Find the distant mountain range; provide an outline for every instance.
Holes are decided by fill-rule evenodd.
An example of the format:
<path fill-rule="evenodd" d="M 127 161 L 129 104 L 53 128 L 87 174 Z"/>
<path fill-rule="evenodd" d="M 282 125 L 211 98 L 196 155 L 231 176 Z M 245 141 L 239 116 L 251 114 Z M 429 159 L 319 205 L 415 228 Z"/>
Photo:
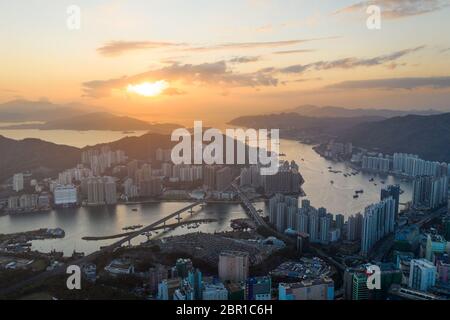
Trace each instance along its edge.
<path fill-rule="evenodd" d="M 95 113 L 90 113 L 49 121 L 43 124 L 29 124 L 13 125 L 1 128 L 4 129 L 29 129 L 52 130 L 75 130 L 79 131 L 94 130 L 124 131 L 129 130 L 144 130 L 151 131 L 155 133 L 162 133 L 166 134 L 171 133 L 174 129 L 182 127 L 180 125 L 174 124 L 153 124 L 126 116 L 118 116 L 104 112 L 97 112 Z"/>
<path fill-rule="evenodd" d="M 427 116 L 410 115 L 375 122 L 359 124 L 340 133 L 339 139 L 343 141 L 349 141 L 358 146 L 378 150 L 385 153 L 403 152 L 417 154 L 425 159 L 450 162 L 450 113 Z"/>
<path fill-rule="evenodd" d="M 397 152 L 414 153 L 425 159 L 432 160 L 450 162 L 450 113 L 443 113 L 431 115 L 410 115 L 394 117 L 388 119 L 378 116 L 342 117 L 329 118 L 306 117 L 296 113 L 283 113 L 277 114 L 241 117 L 233 120 L 229 124 L 257 129 L 262 128 L 279 128 L 282 137 L 297 139 L 307 139 L 316 143 L 328 141 L 331 137 L 346 142 L 351 142 L 357 146 L 390 154 Z"/>
<path fill-rule="evenodd" d="M 1 104 L 0 105 L 0 122 L 16 122 L 39 121 L 48 121 L 75 116 L 95 111 L 99 111 L 100 107 L 94 107 L 81 104 L 72 103 L 70 104 L 58 105 L 48 101 L 39 101 L 15 100 Z"/>
<path fill-rule="evenodd" d="M 251 116 L 245 116 L 234 119 L 229 123 L 232 125 L 258 129 L 262 128 L 273 129 L 280 129 L 280 133 L 285 137 L 295 137 L 303 135 L 336 135 L 344 130 L 361 123 L 384 120 L 384 118 L 378 116 L 344 117 L 326 117 L 322 118 L 318 117 L 309 117 L 303 116 L 297 113 L 292 112 L 290 113 L 286 113 Z"/>
<path fill-rule="evenodd" d="M 353 109 L 341 107 L 331 106 L 325 106 L 321 107 L 312 105 L 304 105 L 291 109 L 285 110 L 285 112 L 290 113 L 292 112 L 297 113 L 302 116 L 311 117 L 328 117 L 332 118 L 351 117 L 377 117 L 388 118 L 407 115 L 411 114 L 422 115 L 433 115 L 443 113 L 436 110 L 431 109 L 427 110 L 401 110 L 379 109 Z"/>

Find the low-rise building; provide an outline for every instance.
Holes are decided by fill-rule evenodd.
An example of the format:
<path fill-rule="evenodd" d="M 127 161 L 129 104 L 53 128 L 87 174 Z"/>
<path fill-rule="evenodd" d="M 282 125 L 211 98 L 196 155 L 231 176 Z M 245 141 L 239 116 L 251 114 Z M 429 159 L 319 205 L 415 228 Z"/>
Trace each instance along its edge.
<path fill-rule="evenodd" d="M 109 265 L 105 267 L 106 271 L 113 275 L 126 275 L 133 274 L 134 272 L 134 264 L 131 262 L 127 260 L 123 259 L 114 259 Z"/>
<path fill-rule="evenodd" d="M 325 278 L 312 280 L 307 280 L 295 283 L 279 283 L 279 300 L 334 300 L 334 281 L 326 276 Z"/>

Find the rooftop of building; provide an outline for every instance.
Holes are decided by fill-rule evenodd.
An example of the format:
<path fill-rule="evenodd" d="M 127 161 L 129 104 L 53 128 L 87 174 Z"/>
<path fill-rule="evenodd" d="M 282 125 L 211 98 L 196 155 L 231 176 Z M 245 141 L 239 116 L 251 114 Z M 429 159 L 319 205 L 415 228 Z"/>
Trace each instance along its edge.
<path fill-rule="evenodd" d="M 111 261 L 111 263 L 106 267 L 110 268 L 121 269 L 127 269 L 133 266 L 132 262 L 128 260 L 124 259 L 115 259 Z"/>
<path fill-rule="evenodd" d="M 309 258 L 304 257 L 298 261 L 291 261 L 285 262 L 278 266 L 278 267 L 269 273 L 274 276 L 296 278 L 305 280 L 309 279 L 320 278 L 324 276 L 328 276 L 330 274 L 331 270 L 330 266 L 321 259 L 317 257 Z"/>
<path fill-rule="evenodd" d="M 280 287 L 284 287 L 286 289 L 295 289 L 300 288 L 309 287 L 317 285 L 321 285 L 325 284 L 330 285 L 334 285 L 334 281 L 331 278 L 327 277 L 322 277 L 324 278 L 316 279 L 304 280 L 304 281 L 292 283 L 280 283 L 279 285 Z"/>

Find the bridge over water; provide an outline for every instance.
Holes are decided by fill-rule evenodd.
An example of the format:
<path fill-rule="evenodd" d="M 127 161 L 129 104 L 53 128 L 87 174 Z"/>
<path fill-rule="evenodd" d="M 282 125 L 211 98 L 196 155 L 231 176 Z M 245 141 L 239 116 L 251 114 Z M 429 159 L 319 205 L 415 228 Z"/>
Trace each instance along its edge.
<path fill-rule="evenodd" d="M 140 234 L 146 235 L 152 231 L 163 230 L 175 228 L 186 225 L 206 223 L 217 222 L 217 219 L 197 219 L 193 220 L 189 220 L 171 224 L 165 224 L 165 225 L 152 228 L 147 234 L 147 232 L 143 232 Z M 106 236 L 87 236 L 82 238 L 83 240 L 90 241 L 96 241 L 114 239 L 120 238 L 124 237 L 129 236 L 136 232 L 137 231 L 131 231 L 129 232 L 128 232 L 117 234 Z"/>
<path fill-rule="evenodd" d="M 165 217 L 139 230 L 131 232 L 130 234 L 108 246 L 104 247 L 97 251 L 70 263 L 72 265 L 76 265 L 80 266 L 93 261 L 102 254 L 114 252 L 118 248 L 144 233 L 152 231 L 155 228 L 159 226 L 167 227 L 166 222 L 175 218 L 179 221 L 181 220 L 181 215 L 185 212 L 193 213 L 193 208 L 201 205 L 205 202 L 202 200 L 193 203 L 168 215 Z M 42 284 L 46 280 L 52 277 L 66 273 L 66 265 L 47 271 L 45 271 L 7 288 L 0 288 L 0 295 L 5 295 L 13 293 L 28 286 L 34 286 Z"/>

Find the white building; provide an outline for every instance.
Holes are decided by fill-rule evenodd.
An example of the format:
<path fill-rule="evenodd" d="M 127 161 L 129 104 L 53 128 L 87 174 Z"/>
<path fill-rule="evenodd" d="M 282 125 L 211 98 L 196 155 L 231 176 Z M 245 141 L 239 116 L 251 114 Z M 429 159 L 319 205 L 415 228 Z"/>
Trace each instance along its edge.
<path fill-rule="evenodd" d="M 390 197 L 376 204 L 366 207 L 363 220 L 362 229 L 361 254 L 366 256 L 378 241 L 394 231 L 395 219 L 395 200 L 391 197 Z"/>
<path fill-rule="evenodd" d="M 219 259 L 219 278 L 223 281 L 228 281 L 237 282 L 244 281 L 247 279 L 249 271 L 249 255 L 247 252 L 229 251 L 225 251 L 220 254 Z"/>
<path fill-rule="evenodd" d="M 60 185 L 56 187 L 55 187 L 53 192 L 54 196 L 54 201 L 55 205 L 59 206 L 60 205 L 69 205 L 78 204 L 77 189 L 75 186 L 71 185 L 63 186 L 64 185 Z"/>
<path fill-rule="evenodd" d="M 435 285 L 436 279 L 436 266 L 433 265 L 433 263 L 425 259 L 413 259 L 410 263 L 410 272 L 408 285 L 410 288 L 422 291 L 427 291 L 431 287 Z"/>
<path fill-rule="evenodd" d="M 17 192 L 18 192 L 24 189 L 24 178 L 23 173 L 16 173 L 18 174 L 14 174 L 13 179 L 13 190 Z"/>

